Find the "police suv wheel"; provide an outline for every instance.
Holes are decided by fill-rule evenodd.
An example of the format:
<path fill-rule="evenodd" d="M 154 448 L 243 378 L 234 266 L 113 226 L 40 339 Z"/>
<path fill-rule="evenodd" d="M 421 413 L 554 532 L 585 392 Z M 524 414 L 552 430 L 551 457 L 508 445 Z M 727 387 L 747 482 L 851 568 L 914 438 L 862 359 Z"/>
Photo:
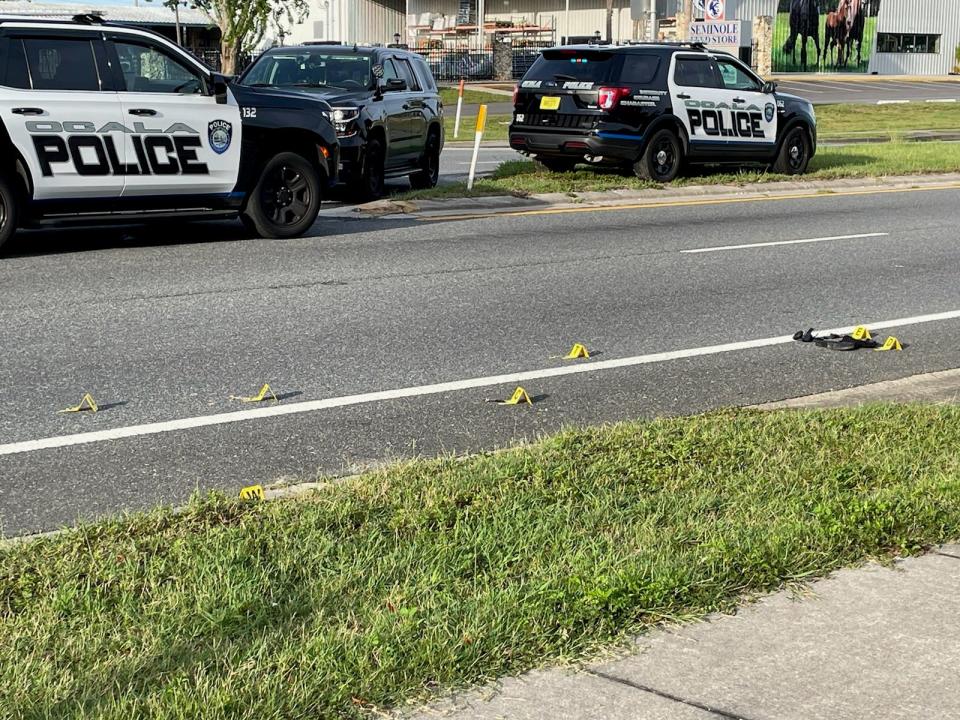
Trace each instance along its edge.
<path fill-rule="evenodd" d="M 810 158 L 810 145 L 806 131 L 798 127 L 790 131 L 785 138 L 773 167 L 774 172 L 790 175 L 801 174 L 806 171 Z"/>
<path fill-rule="evenodd" d="M 440 138 L 438 132 L 430 132 L 420 165 L 421 170 L 410 175 L 410 186 L 415 189 L 428 189 L 436 186 L 439 179 L 440 153 Z"/>
<path fill-rule="evenodd" d="M 321 199 L 321 188 L 319 175 L 313 165 L 303 157 L 294 153 L 284 152 L 276 155 L 268 161 L 249 201 L 245 214 L 248 221 L 259 235 L 266 238 L 288 238 L 303 235 L 313 224 L 319 211 Z"/>
<path fill-rule="evenodd" d="M 15 184 L 7 177 L 0 174 L 0 247 L 15 233 L 18 220 L 19 201 Z"/>
<path fill-rule="evenodd" d="M 679 139 L 676 134 L 669 130 L 664 129 L 656 132 L 650 140 L 642 156 L 634 164 L 633 168 L 636 175 L 642 179 L 665 183 L 675 179 L 680 169 L 682 158 L 682 152 Z"/>
<path fill-rule="evenodd" d="M 382 142 L 375 138 L 369 141 L 364 149 L 363 167 L 354 184 L 354 191 L 359 201 L 369 201 L 378 199 L 384 194 L 385 180 L 385 151 Z"/>

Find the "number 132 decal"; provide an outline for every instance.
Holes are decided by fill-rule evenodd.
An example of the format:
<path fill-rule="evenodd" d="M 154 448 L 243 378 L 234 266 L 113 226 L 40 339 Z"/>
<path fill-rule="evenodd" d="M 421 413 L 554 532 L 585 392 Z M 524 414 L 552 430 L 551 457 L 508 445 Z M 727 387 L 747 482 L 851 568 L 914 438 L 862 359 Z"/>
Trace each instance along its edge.
<path fill-rule="evenodd" d="M 241 107 L 242 113 L 242 118 L 257 118 L 257 107 Z"/>

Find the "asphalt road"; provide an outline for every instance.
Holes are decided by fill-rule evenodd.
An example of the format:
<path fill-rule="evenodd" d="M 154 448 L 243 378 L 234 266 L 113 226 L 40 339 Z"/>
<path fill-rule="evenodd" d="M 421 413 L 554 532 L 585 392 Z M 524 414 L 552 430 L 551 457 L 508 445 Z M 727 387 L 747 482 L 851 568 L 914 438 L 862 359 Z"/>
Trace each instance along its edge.
<path fill-rule="evenodd" d="M 232 493 L 251 483 L 356 471 L 391 459 L 499 446 L 571 425 L 762 402 L 960 365 L 960 319 L 902 324 L 892 331 L 908 346 L 905 351 L 840 353 L 790 342 L 756 343 L 810 326 L 826 328 L 960 310 L 956 217 L 959 189 L 673 207 L 514 216 L 444 222 L 413 220 L 323 218 L 310 237 L 290 241 L 241 240 L 238 223 L 161 226 L 127 236 L 117 230 L 24 233 L 5 251 L 0 272 L 0 520 L 8 536 L 47 529 L 117 510 L 183 503 L 195 489 L 219 488 Z M 268 381 L 283 400 L 267 412 L 313 409 L 274 417 L 209 416 L 251 409 L 230 395 L 250 395 Z M 510 395 L 516 379 L 466 380 L 543 369 L 522 383 L 537 401 L 532 407 L 508 407 L 484 401 Z M 570 368 L 560 357 L 575 341 L 587 344 L 599 369 L 549 378 L 549 368 Z M 684 250 L 863 234 L 869 237 L 691 253 Z M 96 431 L 118 438 L 64 447 L 34 441 Z M 89 390 L 104 409 L 94 414 L 57 414 Z M 608 361 L 646 356 L 618 368 Z M 722 352 L 702 348 L 744 342 Z M 448 388 L 421 388 L 431 383 L 455 383 Z"/>
<path fill-rule="evenodd" d="M 833 104 L 840 103 L 871 104 L 908 101 L 917 102 L 944 100 L 960 100 L 960 82 L 933 79 L 927 80 L 909 81 L 892 78 L 888 80 L 850 81 L 817 78 L 805 76 L 801 79 L 780 79 L 776 81 L 779 90 L 805 98 L 814 104 Z M 488 104 L 488 113 L 495 115 L 511 114 L 513 110 L 512 103 L 508 101 Z M 464 105 L 464 112 L 470 116 L 476 115 L 478 105 Z"/>

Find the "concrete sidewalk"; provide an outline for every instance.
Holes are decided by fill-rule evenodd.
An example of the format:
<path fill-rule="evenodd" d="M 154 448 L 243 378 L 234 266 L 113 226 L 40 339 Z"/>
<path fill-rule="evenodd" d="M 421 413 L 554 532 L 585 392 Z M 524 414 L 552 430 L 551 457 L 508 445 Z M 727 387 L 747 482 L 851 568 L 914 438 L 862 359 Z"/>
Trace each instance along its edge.
<path fill-rule="evenodd" d="M 713 616 L 702 622 L 655 631 L 640 637 L 624 658 L 574 668 L 535 671 L 481 690 L 468 692 L 408 714 L 420 720 L 441 717 L 463 720 L 525 719 L 562 720 L 605 720 L 743 718 L 783 718 L 836 720 L 868 718 L 922 718 L 929 720 L 960 717 L 960 695 L 956 688 L 960 647 L 960 546 L 946 546 L 923 556 L 898 562 L 891 568 L 874 565 L 842 570 L 795 592 L 783 591 L 741 608 L 735 616 Z"/>

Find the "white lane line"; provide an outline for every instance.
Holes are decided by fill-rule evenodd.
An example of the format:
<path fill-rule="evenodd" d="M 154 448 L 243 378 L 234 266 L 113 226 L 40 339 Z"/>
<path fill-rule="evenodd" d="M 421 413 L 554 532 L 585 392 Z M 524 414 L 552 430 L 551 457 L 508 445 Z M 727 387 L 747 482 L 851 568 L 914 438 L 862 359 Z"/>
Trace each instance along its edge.
<path fill-rule="evenodd" d="M 955 103 L 958 101 L 957 98 L 941 98 L 939 99 L 926 99 L 925 102 L 930 103 Z"/>
<path fill-rule="evenodd" d="M 911 101 L 907 100 L 879 100 L 875 103 L 878 105 L 897 104 L 907 104 Z"/>
<path fill-rule="evenodd" d="M 765 247 L 823 242 L 837 240 L 855 239 L 887 236 L 890 233 L 882 232 L 868 233 L 793 240 L 719 246 L 682 250 L 679 252 L 691 254 L 744 249 L 751 248 Z"/>
<path fill-rule="evenodd" d="M 284 416 L 369 403 L 416 397 L 581 374 L 780 345 L 793 342 L 792 335 L 779 336 L 571 365 L 526 371 L 324 399 L 159 422 L 24 441 L 0 445 L 0 456 L 23 453 L 151 435 L 203 427 Z M 862 323 L 875 330 L 949 320 L 960 319 L 960 309 L 945 312 L 881 321 Z M 820 331 L 824 333 L 850 333 L 855 325 Z"/>

